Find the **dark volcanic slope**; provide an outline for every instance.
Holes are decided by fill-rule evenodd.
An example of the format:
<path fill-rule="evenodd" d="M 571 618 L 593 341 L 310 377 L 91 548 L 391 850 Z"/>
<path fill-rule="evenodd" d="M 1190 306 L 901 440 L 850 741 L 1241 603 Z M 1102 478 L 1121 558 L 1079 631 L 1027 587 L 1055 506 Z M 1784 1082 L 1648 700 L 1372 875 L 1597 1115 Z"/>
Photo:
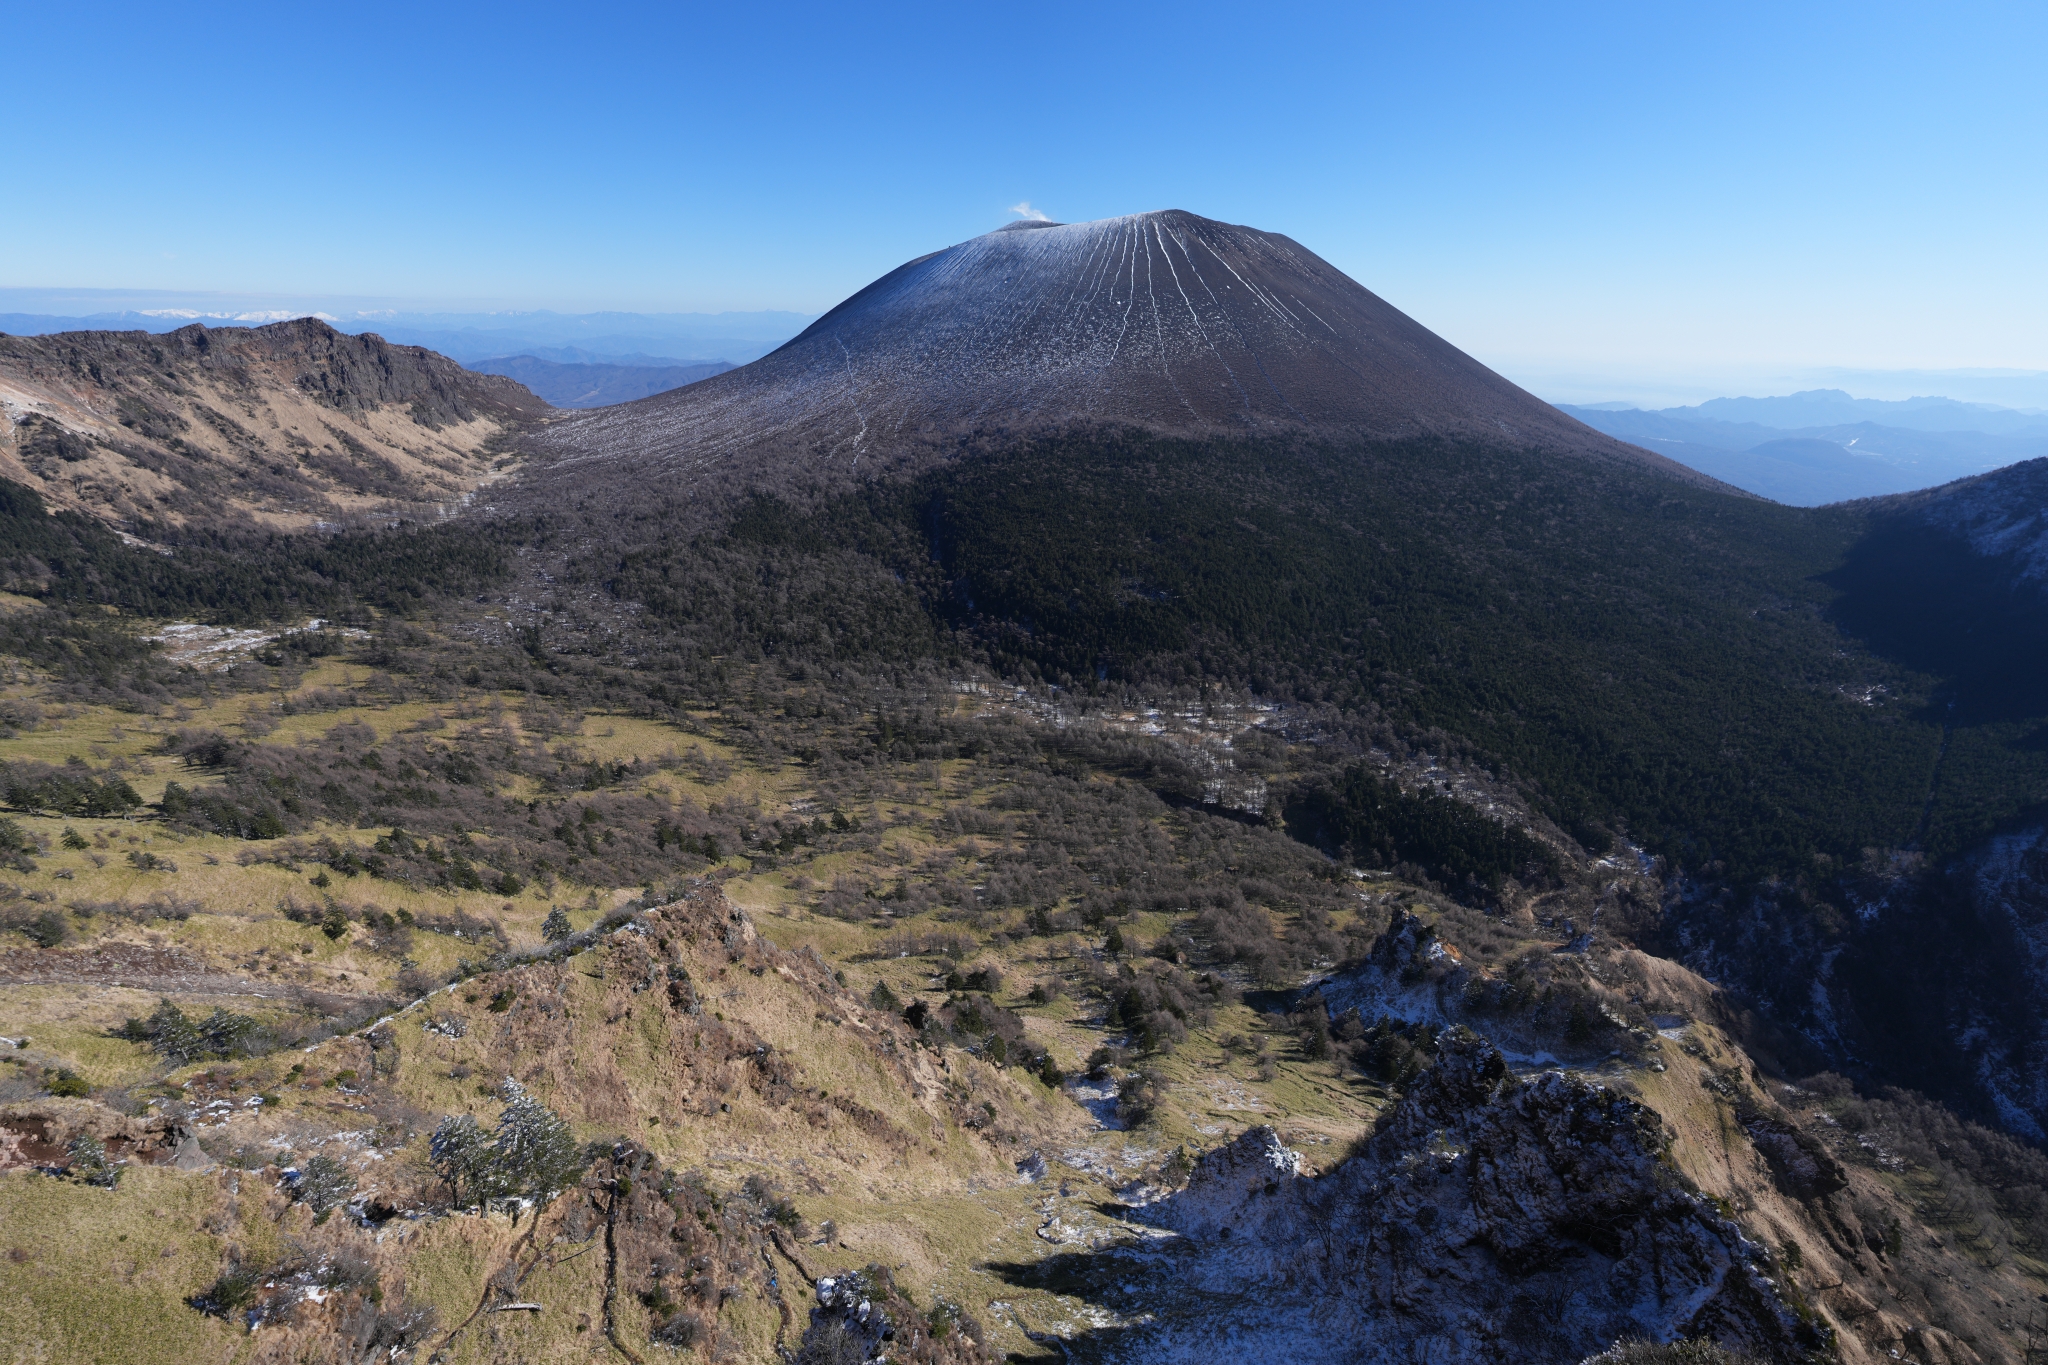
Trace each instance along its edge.
<path fill-rule="evenodd" d="M 1694 483 L 1712 483 L 1689 469 L 1592 431 L 1488 370 L 1288 238 L 1174 210 L 1071 225 L 1017 224 L 910 262 L 850 298 L 788 344 L 758 362 L 676 392 L 559 424 L 542 439 L 564 475 L 587 459 L 653 460 L 670 473 L 728 464 L 744 471 L 760 456 L 799 457 L 817 471 L 874 468 L 873 459 L 967 430 L 1028 432 L 1076 422 L 1133 424 L 1173 434 L 1309 431 L 1343 436 L 1476 438 L 1627 461 Z"/>

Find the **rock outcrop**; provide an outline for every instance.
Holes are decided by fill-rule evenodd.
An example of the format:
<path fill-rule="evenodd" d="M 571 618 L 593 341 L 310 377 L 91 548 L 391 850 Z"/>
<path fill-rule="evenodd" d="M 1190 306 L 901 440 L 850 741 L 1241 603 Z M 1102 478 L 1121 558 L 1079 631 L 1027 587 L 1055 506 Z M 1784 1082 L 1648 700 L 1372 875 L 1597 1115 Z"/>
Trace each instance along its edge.
<path fill-rule="evenodd" d="M 870 1264 L 865 1270 L 844 1272 L 816 1281 L 815 1300 L 796 1361 L 847 1365 L 897 1363 L 901 1365 L 986 1365 L 995 1358 L 983 1343 L 978 1323 L 941 1301 L 931 1313 L 922 1313 L 895 1283 L 888 1268 Z"/>
<path fill-rule="evenodd" d="M 1197 1361 L 1260 1356 L 1296 1360 L 1484 1362 L 1581 1359 L 1621 1339 L 1713 1338 L 1744 1353 L 1793 1360 L 1827 1349 L 1825 1330 L 1810 1326 L 1779 1293 L 1770 1256 L 1666 1163 L 1659 1115 L 1631 1098 L 1583 1077 L 1553 1071 L 1518 1079 L 1490 1043 L 1462 1029 L 1442 1039 L 1438 1060 L 1347 1161 L 1320 1177 L 1306 1176 L 1270 1128 L 1254 1129 L 1199 1161 L 1186 1189 L 1140 1216 L 1180 1235 L 1124 1255 L 1171 1260 L 1180 1302 L 1120 1339 L 1112 1353 L 1122 1359 Z"/>
<path fill-rule="evenodd" d="M 509 378 L 472 372 L 423 348 L 392 345 L 373 334 L 347 335 L 311 318 L 253 328 L 186 327 L 163 335 L 135 332 L 79 332 L 0 339 L 0 476 L 28 485 L 55 508 L 85 511 L 125 530 L 248 523 L 300 530 L 317 522 L 452 506 L 485 479 L 508 434 L 542 418 L 549 406 Z"/>

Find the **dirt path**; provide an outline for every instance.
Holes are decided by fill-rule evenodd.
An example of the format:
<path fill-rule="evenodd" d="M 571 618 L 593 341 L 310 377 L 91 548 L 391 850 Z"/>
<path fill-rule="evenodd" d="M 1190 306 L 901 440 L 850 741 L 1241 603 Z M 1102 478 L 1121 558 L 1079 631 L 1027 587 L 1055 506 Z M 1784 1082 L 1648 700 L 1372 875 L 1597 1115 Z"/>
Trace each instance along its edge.
<path fill-rule="evenodd" d="M 302 1000 L 330 1010 L 361 1003 L 358 997 L 312 990 L 301 985 L 220 972 L 199 959 L 176 949 L 124 943 L 83 949 L 11 949 L 0 951 L 0 986 L 39 985 L 80 985 L 141 990 L 165 995 L 250 997 L 281 1000 Z"/>

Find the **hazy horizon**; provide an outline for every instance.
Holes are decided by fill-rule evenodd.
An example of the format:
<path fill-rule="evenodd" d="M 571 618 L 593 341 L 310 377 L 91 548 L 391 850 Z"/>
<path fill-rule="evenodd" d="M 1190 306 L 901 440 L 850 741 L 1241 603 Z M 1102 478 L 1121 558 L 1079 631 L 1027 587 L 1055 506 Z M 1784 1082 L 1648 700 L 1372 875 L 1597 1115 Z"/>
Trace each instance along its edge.
<path fill-rule="evenodd" d="M 256 325 L 295 316 L 318 316 L 347 331 L 374 330 L 381 323 L 408 327 L 495 324 L 507 331 L 530 329 L 543 320 L 566 323 L 589 319 L 642 320 L 681 335 L 722 332 L 750 342 L 730 355 L 688 354 L 667 357 L 681 361 L 728 359 L 741 364 L 795 334 L 819 314 L 751 308 L 704 312 L 637 309 L 574 311 L 518 305 L 508 300 L 404 300 L 386 296 L 265 295 L 252 292 L 0 287 L 0 319 L 23 316 L 86 319 L 124 314 L 153 315 L 164 329 L 193 320 L 215 325 Z M 1650 411 L 1720 398 L 1780 396 L 1817 389 L 1842 389 L 1859 398 L 1889 401 L 1935 396 L 2026 411 L 2048 410 L 2048 370 L 1978 368 L 1885 370 L 1841 366 L 1705 365 L 1693 370 L 1662 370 L 1630 365 L 1567 367 L 1548 362 L 1475 353 L 1482 361 L 1548 402 L 1580 406 L 1622 401 Z M 549 347 L 574 338 L 573 332 L 531 342 Z M 500 352 L 475 350 L 456 359 L 495 358 Z M 641 350 L 617 354 L 663 355 Z"/>
<path fill-rule="evenodd" d="M 11 34 L 16 50 L 85 58 L 20 63 L 0 93 L 33 209 L 0 219 L 0 283 L 21 289 L 360 299 L 406 310 L 817 314 L 905 261 L 1033 214 L 1070 222 L 1173 207 L 1290 236 L 1452 343 L 1549 397 L 1629 398 L 1597 386 L 1634 379 L 1650 403 L 1733 392 L 1742 377 L 1849 371 L 2048 370 L 2048 285 L 2034 233 L 2048 202 L 2032 131 L 2048 120 L 2048 89 L 2031 71 L 2048 12 L 2020 6 L 1733 6 L 1705 14 L 1600 4 L 1565 15 L 1497 4 L 1442 11 L 1308 4 L 1260 14 L 1200 3 L 1159 16 L 1051 2 L 1023 16 L 903 5 L 879 14 L 818 5 L 762 11 L 621 5 L 590 14 L 537 5 L 402 7 L 370 2 L 341 24 L 310 10 L 173 12 L 134 3 L 22 9 Z M 177 116 L 165 109 L 166 72 L 213 84 L 288 72 L 294 100 L 259 117 Z M 312 155 L 308 120 L 335 133 Z"/>

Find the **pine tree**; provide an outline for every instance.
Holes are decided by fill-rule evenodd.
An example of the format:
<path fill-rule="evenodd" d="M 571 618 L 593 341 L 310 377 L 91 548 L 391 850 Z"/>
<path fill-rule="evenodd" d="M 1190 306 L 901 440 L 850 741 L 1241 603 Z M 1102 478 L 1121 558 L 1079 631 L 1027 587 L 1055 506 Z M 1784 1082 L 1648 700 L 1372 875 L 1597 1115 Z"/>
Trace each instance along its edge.
<path fill-rule="evenodd" d="M 557 942 L 567 939 L 573 931 L 569 916 L 562 906 L 554 906 L 543 922 L 541 930 L 544 941 Z"/>
<path fill-rule="evenodd" d="M 316 1155 L 310 1159 L 300 1171 L 291 1191 L 291 1199 L 308 1204 L 314 1211 L 316 1225 L 325 1221 L 334 1208 L 346 1202 L 354 1194 L 358 1181 L 339 1161 L 325 1155 Z"/>
<path fill-rule="evenodd" d="M 491 1192 L 488 1167 L 489 1143 L 473 1116 L 464 1114 L 446 1117 L 436 1128 L 430 1140 L 430 1166 L 449 1187 L 451 1203 L 459 1207 L 488 1198 Z"/>
<path fill-rule="evenodd" d="M 567 1122 L 523 1091 L 515 1082 L 507 1082 L 508 1103 L 501 1115 L 490 1158 L 503 1193 L 545 1204 L 581 1176 L 580 1152 Z"/>
<path fill-rule="evenodd" d="M 459 1207 L 501 1199 L 529 1199 L 542 1206 L 582 1176 L 581 1152 L 566 1121 L 529 1095 L 516 1081 L 505 1081 L 506 1103 L 493 1133 L 488 1135 L 471 1115 L 455 1115 L 441 1121 L 430 1140 L 430 1165 L 449 1186 L 451 1201 Z"/>

